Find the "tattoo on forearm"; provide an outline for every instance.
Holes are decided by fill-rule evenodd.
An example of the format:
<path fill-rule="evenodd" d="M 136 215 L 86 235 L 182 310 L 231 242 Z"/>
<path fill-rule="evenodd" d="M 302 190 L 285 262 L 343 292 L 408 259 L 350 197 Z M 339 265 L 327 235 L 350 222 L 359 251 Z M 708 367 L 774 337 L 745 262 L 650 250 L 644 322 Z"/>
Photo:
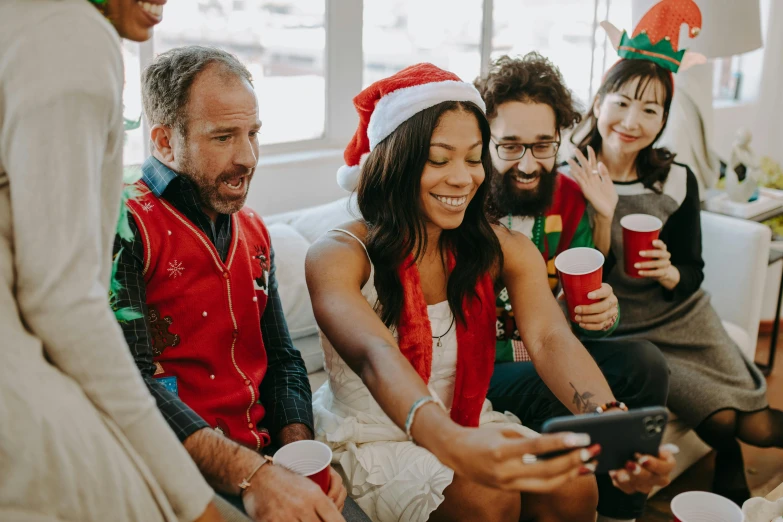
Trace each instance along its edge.
<path fill-rule="evenodd" d="M 569 383 L 575 392 L 572 402 L 576 405 L 578 411 L 582 413 L 594 412 L 598 406 L 591 400 L 594 396 L 594 394 L 588 391 L 581 393 L 577 390 L 573 383 L 569 382 Z"/>

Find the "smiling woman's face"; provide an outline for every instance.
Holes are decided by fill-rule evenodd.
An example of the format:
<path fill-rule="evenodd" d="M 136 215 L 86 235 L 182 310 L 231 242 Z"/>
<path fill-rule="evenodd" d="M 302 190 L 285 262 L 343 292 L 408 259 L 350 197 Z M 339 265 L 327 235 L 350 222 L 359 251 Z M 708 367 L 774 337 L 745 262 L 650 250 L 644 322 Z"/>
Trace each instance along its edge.
<path fill-rule="evenodd" d="M 486 176 L 482 162 L 482 135 L 475 115 L 468 111 L 454 110 L 443 114 L 431 136 L 428 160 L 423 170 L 420 183 L 421 207 L 427 222 L 442 230 L 455 229 L 462 223 L 467 208 Z"/>
<path fill-rule="evenodd" d="M 618 91 L 606 94 L 593 108 L 598 124 L 598 129 L 602 139 L 602 153 L 629 154 L 637 153 L 652 144 L 663 127 L 665 120 L 664 102 L 665 94 L 664 86 L 656 80 L 650 80 L 642 91 L 637 93 L 640 79 L 636 77 L 623 84 Z"/>
<path fill-rule="evenodd" d="M 102 10 L 112 23 L 122 38 L 140 42 L 148 40 L 152 35 L 152 28 L 163 20 L 163 7 L 167 0 L 108 0 Z"/>

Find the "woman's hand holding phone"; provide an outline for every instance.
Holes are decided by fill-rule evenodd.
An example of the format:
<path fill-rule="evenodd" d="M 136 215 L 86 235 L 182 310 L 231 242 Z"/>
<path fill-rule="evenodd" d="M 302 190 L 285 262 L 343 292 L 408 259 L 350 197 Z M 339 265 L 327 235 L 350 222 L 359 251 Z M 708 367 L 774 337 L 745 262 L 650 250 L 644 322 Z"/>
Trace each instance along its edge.
<path fill-rule="evenodd" d="M 577 477 L 593 474 L 595 470 L 595 458 L 600 452 L 600 445 L 590 446 L 590 437 L 584 434 L 560 433 L 527 438 L 517 431 L 506 426 L 487 425 L 477 428 L 463 428 L 459 437 L 454 438 L 447 464 L 459 475 L 486 486 L 506 490 L 536 493 L 550 493 Z M 564 451 L 567 453 L 544 461 L 530 457 Z"/>
<path fill-rule="evenodd" d="M 676 464 L 675 456 L 679 451 L 678 447 L 669 443 L 660 448 L 658 457 L 636 454 L 636 461 L 628 461 L 625 469 L 609 472 L 613 485 L 626 494 L 640 493 L 649 494 L 655 486 L 666 487 L 671 481 L 670 476 Z"/>

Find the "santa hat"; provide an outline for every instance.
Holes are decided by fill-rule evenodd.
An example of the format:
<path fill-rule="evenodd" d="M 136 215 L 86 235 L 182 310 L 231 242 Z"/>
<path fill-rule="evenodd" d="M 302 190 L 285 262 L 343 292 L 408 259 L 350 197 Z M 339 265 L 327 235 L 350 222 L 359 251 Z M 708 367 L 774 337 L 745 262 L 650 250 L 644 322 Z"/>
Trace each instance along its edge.
<path fill-rule="evenodd" d="M 337 174 L 338 184 L 347 191 L 353 191 L 357 188 L 362 166 L 366 158 L 376 145 L 391 134 L 401 124 L 419 112 L 443 102 L 451 101 L 472 102 L 485 112 L 485 105 L 480 95 L 473 85 L 462 81 L 455 74 L 441 69 L 429 63 L 421 63 L 406 68 L 390 77 L 375 82 L 356 96 L 353 101 L 359 117 L 359 127 L 344 152 L 345 165 L 339 168 Z"/>
<path fill-rule="evenodd" d="M 694 65 L 706 62 L 706 58 L 701 54 L 679 49 L 680 28 L 684 24 L 689 27 L 688 36 L 692 39 L 701 32 L 702 16 L 699 7 L 693 0 L 662 0 L 649 10 L 639 22 L 630 38 L 625 30 L 621 32 L 609 22 L 601 22 L 602 27 L 607 31 L 610 41 L 620 57 L 624 59 L 638 59 L 650 61 L 673 73 L 686 69 Z"/>

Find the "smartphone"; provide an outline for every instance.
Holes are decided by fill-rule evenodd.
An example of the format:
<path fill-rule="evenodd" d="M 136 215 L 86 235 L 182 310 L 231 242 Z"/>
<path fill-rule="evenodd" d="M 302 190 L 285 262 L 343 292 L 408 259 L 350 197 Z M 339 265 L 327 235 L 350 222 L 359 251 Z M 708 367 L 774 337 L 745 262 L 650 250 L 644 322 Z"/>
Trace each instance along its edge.
<path fill-rule="evenodd" d="M 665 407 L 658 406 L 631 410 L 627 412 L 612 412 L 601 414 L 590 414 L 553 418 L 545 422 L 542 427 L 542 433 L 572 432 L 590 434 L 592 444 L 600 443 L 601 447 L 596 473 L 606 473 L 611 470 L 623 469 L 628 461 L 633 461 L 635 453 L 657 456 L 665 428 L 668 421 L 668 412 Z M 539 456 L 539 460 L 553 457 L 555 454 Z"/>

